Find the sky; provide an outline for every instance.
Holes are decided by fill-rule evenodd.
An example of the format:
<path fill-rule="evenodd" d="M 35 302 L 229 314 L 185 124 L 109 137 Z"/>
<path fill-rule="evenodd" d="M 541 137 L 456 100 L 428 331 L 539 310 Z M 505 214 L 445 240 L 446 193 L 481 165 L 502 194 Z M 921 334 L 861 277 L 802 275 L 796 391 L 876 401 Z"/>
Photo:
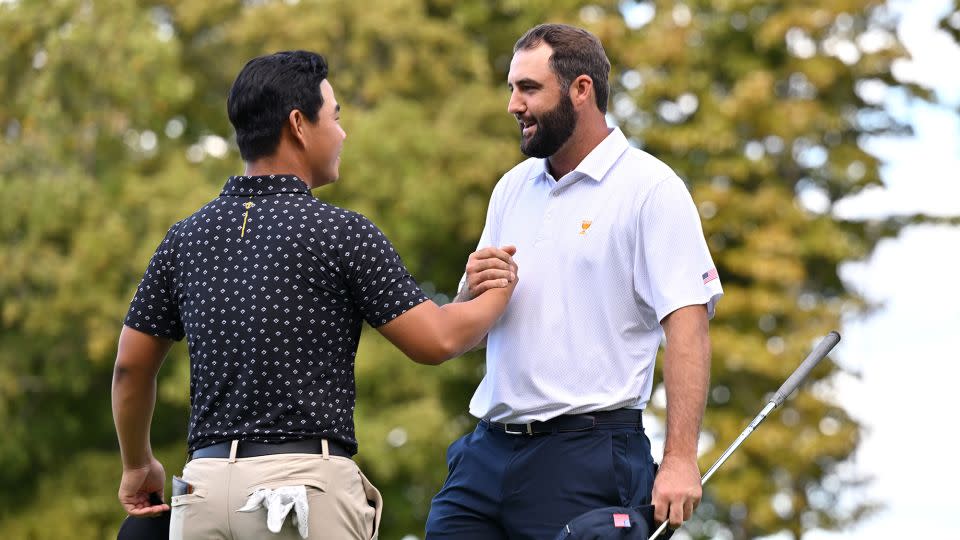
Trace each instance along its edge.
<path fill-rule="evenodd" d="M 841 377 L 836 383 L 836 396 L 846 409 L 866 426 L 867 433 L 851 466 L 854 472 L 874 477 L 865 494 L 885 506 L 879 513 L 848 530 L 828 533 L 820 531 L 806 533 L 804 540 L 859 540 L 883 538 L 960 538 L 960 497 L 957 493 L 956 451 L 953 414 L 957 411 L 953 385 L 960 377 L 960 282 L 956 277 L 960 268 L 960 227 L 928 226 L 908 227 L 899 238 L 883 241 L 866 263 L 845 265 L 842 275 L 846 283 L 883 307 L 868 316 L 844 322 L 843 339 L 832 358 L 861 377 Z M 834 212 L 843 217 L 876 217 L 917 212 L 943 216 L 960 216 L 960 121 L 956 113 L 960 100 L 960 52 L 943 33 L 935 31 L 935 21 L 950 8 L 949 0 L 894 1 L 892 5 L 902 16 L 897 33 L 914 58 L 893 73 L 935 88 L 941 101 L 955 108 L 908 102 L 900 95 L 887 96 L 887 110 L 914 125 L 914 137 L 877 139 L 867 142 L 864 147 L 887 162 L 882 172 L 885 188 L 873 190 L 837 205 Z"/>

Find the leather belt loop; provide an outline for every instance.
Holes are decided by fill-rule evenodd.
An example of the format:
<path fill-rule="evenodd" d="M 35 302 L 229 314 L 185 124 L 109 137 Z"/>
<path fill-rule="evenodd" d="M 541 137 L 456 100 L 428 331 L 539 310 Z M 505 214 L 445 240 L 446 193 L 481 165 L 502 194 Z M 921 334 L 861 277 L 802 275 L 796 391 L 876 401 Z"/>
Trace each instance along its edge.
<path fill-rule="evenodd" d="M 237 458 L 236 456 L 239 443 L 239 440 L 232 440 L 231 442 L 229 459 L 229 463 L 235 463 Z"/>

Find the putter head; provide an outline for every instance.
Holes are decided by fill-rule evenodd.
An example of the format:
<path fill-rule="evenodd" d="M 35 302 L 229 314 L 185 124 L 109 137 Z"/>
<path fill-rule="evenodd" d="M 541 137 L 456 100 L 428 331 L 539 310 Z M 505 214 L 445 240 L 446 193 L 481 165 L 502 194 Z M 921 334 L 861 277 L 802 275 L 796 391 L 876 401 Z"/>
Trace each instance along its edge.
<path fill-rule="evenodd" d="M 647 540 L 653 528 L 653 505 L 643 505 L 635 507 L 608 507 L 592 510 L 578 516 L 566 524 L 554 540 Z M 673 532 L 668 529 L 662 537 L 668 539 Z"/>

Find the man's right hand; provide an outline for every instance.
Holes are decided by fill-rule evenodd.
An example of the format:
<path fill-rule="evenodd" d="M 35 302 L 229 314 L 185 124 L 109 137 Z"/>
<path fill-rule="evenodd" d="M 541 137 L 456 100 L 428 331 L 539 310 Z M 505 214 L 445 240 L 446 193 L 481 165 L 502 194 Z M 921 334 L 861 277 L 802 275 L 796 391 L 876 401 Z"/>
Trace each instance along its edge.
<path fill-rule="evenodd" d="M 470 300 L 490 289 L 507 287 L 516 281 L 517 272 L 518 268 L 512 257 L 518 249 L 512 244 L 501 248 L 487 247 L 474 252 L 469 256 L 466 268 L 466 281 L 462 290 L 458 293 L 457 301 L 465 301 Z"/>
<path fill-rule="evenodd" d="M 150 501 L 150 493 L 158 493 L 162 501 L 165 478 L 164 468 L 159 462 L 151 456 L 148 464 L 140 467 L 130 468 L 124 468 L 122 475 L 118 498 L 129 515 L 137 517 L 155 517 L 166 511 L 170 510 L 170 506 L 164 503 L 156 504 Z"/>

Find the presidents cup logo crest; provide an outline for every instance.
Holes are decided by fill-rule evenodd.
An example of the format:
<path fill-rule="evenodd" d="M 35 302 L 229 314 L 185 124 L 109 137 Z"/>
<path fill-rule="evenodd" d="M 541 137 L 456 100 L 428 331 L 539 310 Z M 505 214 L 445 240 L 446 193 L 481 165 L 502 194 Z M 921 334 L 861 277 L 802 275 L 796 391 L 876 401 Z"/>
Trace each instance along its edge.
<path fill-rule="evenodd" d="M 590 220 L 582 220 L 581 223 L 581 229 L 579 233 L 579 235 L 585 235 L 587 231 L 590 227 L 592 225 L 592 221 Z"/>
<path fill-rule="evenodd" d="M 246 201 L 242 206 L 246 209 L 244 216 L 243 224 L 242 225 L 240 238 L 244 238 L 245 230 L 249 214 L 250 208 L 254 207 L 256 204 L 250 201 Z"/>

